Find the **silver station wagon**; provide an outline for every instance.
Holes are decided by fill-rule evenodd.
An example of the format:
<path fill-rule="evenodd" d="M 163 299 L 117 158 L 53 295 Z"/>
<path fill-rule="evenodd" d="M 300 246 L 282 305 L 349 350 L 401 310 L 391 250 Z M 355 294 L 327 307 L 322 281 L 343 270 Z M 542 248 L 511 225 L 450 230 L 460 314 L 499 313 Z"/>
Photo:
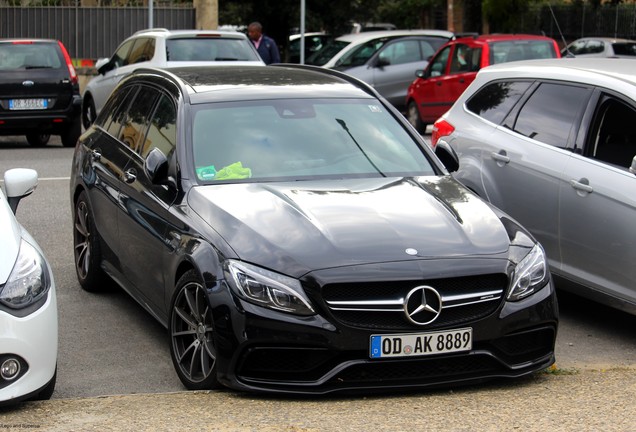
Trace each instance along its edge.
<path fill-rule="evenodd" d="M 545 248 L 552 273 L 557 277 L 557 286 L 636 315 L 636 159 L 636 71 L 633 60 L 596 58 L 592 59 L 575 58 L 508 63 L 484 69 L 451 109 L 435 123 L 432 140 L 440 155 L 455 152 L 460 161 L 455 177 L 475 192 L 512 216 L 533 233 Z"/>

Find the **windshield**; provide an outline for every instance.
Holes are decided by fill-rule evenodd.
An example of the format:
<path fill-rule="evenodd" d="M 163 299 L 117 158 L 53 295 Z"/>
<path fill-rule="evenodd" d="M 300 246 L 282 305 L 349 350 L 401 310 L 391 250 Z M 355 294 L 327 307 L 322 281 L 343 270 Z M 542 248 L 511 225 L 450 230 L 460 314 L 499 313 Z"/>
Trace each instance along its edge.
<path fill-rule="evenodd" d="M 260 61 L 259 57 L 249 46 L 249 41 L 242 39 L 211 37 L 198 37 L 196 38 L 178 38 L 166 40 L 166 57 L 168 61 Z"/>
<path fill-rule="evenodd" d="M 390 39 L 386 38 L 383 38 L 381 39 L 375 39 L 365 43 L 345 54 L 337 61 L 336 66 L 347 67 L 353 67 L 363 65 Z"/>
<path fill-rule="evenodd" d="M 395 119 L 378 103 L 371 99 L 351 100 L 347 99 L 339 100 L 292 99 L 288 100 L 238 102 L 195 106 L 192 127 L 192 142 L 195 167 L 198 179 L 202 182 L 295 180 L 325 178 L 411 176 L 433 175 L 435 171 L 419 145 Z"/>
<path fill-rule="evenodd" d="M 335 40 L 331 40 L 321 49 L 310 56 L 306 59 L 305 63 L 309 65 L 323 66 L 325 64 L 332 58 L 348 45 L 351 43 L 347 42 Z"/>

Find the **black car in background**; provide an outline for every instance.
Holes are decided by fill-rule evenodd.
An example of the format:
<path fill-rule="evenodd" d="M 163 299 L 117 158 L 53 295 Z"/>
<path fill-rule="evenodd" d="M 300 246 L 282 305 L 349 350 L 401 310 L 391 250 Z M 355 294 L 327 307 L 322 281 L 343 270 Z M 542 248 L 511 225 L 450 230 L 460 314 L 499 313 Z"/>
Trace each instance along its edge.
<path fill-rule="evenodd" d="M 542 247 L 521 226 L 456 182 L 404 117 L 370 87 L 340 72 L 314 67 L 282 66 L 157 69 L 137 70 L 117 87 L 95 122 L 79 140 L 72 163 L 71 190 L 76 271 L 82 288 L 96 292 L 114 280 L 169 330 L 171 357 L 178 375 L 187 389 L 213 388 L 223 385 L 240 390 L 317 394 L 341 391 L 419 388 L 526 375 L 552 365 L 558 320 L 557 302 Z"/>
<path fill-rule="evenodd" d="M 0 135 L 25 135 L 29 144 L 36 147 L 46 145 L 51 135 L 60 135 L 63 146 L 70 147 L 75 145 L 81 132 L 80 114 L 81 110 L 81 99 L 78 78 L 66 48 L 60 41 L 44 39 L 1 39 L 0 44 Z"/>

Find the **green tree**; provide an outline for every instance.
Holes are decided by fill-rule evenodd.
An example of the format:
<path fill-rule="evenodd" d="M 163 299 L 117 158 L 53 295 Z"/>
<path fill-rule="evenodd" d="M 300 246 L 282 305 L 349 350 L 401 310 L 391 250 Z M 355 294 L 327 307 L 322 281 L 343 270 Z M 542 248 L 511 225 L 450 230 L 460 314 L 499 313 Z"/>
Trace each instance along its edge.
<path fill-rule="evenodd" d="M 519 17 L 524 15 L 528 11 L 532 5 L 542 1 L 543 0 L 482 0 L 482 14 L 488 21 L 490 25 L 490 32 L 507 33 L 518 31 L 518 25 Z"/>

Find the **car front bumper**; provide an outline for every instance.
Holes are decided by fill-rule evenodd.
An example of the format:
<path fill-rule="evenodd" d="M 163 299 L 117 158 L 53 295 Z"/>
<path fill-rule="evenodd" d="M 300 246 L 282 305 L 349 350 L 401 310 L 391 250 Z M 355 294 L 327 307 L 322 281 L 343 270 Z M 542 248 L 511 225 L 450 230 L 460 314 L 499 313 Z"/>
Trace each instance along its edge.
<path fill-rule="evenodd" d="M 24 317 L 16 317 L 0 309 L 0 365 L 10 358 L 17 358 L 21 364 L 21 370 L 15 379 L 5 381 L 0 375 L 0 405 L 16 402 L 36 393 L 48 384 L 55 374 L 57 361 L 58 339 L 58 321 L 55 285 L 53 281 L 46 300 L 41 307 L 34 312 Z"/>
<path fill-rule="evenodd" d="M 231 388 L 252 391 L 309 394 L 323 394 L 335 392 L 398 390 L 466 384 L 497 378 L 516 378 L 547 368 L 555 362 L 554 347 L 558 324 L 558 307 L 554 287 L 551 281 L 543 288 L 528 298 L 514 303 L 502 301 L 496 311 L 483 318 L 456 326 L 445 326 L 435 331 L 471 327 L 473 336 L 473 345 L 470 351 L 455 353 L 380 359 L 369 358 L 371 335 L 401 333 L 387 329 L 364 329 L 342 324 L 327 313 L 310 317 L 294 317 L 261 308 L 234 298 L 215 308 L 215 323 L 217 350 L 217 365 L 220 382 Z M 213 295 L 212 302 L 218 302 L 219 298 Z M 416 333 L 428 332 L 423 328 Z"/>

